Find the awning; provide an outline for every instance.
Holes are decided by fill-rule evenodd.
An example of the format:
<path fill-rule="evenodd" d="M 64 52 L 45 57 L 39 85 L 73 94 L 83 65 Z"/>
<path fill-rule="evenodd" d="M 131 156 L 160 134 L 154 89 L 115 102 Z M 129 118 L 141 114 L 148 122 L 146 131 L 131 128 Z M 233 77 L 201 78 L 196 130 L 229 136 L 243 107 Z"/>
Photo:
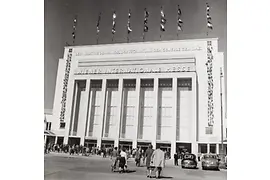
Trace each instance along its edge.
<path fill-rule="evenodd" d="M 52 132 L 47 130 L 44 130 L 44 135 L 47 135 L 54 136 L 56 135 Z"/>

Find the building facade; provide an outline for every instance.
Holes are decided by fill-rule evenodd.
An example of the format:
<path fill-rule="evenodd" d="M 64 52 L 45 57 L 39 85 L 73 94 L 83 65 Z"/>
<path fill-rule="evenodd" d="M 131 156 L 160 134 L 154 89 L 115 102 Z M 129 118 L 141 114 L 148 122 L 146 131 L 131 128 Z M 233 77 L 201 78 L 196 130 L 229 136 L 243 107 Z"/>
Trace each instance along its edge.
<path fill-rule="evenodd" d="M 206 39 L 134 43 L 65 47 L 64 58 L 59 60 L 53 111 L 53 119 L 51 129 L 55 135 L 55 142 L 60 143 L 102 147 L 107 146 L 123 146 L 128 148 L 145 147 L 150 143 L 155 147 L 158 143 L 165 150 L 173 154 L 178 151 L 185 150 L 196 154 L 209 152 L 220 153 L 221 149 L 221 134 L 223 129 L 223 136 L 225 141 L 227 123 L 224 117 L 224 95 L 224 81 L 222 76 L 224 65 L 223 53 L 218 51 L 218 39 Z"/>

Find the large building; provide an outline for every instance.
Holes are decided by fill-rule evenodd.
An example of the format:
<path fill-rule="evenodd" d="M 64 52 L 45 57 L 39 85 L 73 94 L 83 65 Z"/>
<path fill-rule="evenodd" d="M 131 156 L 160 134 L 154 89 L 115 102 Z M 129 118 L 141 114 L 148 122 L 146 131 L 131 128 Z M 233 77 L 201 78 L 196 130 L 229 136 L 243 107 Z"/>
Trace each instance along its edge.
<path fill-rule="evenodd" d="M 184 149 L 193 153 L 221 153 L 221 128 L 223 123 L 223 138 L 226 142 L 227 123 L 224 114 L 225 101 L 224 92 L 224 81 L 222 76 L 224 68 L 224 57 L 222 52 L 218 52 L 218 39 L 214 38 L 204 39 L 168 41 L 149 42 L 80 46 L 70 46 L 65 48 L 63 59 L 59 59 L 58 71 L 53 110 L 53 119 L 51 123 L 51 131 L 55 134 L 53 141 L 60 144 L 77 144 L 100 147 L 107 146 L 122 146 L 130 148 L 145 147 L 150 143 L 155 147 L 159 143 L 162 148 L 173 153 Z M 227 149 L 225 141 L 223 149 Z"/>

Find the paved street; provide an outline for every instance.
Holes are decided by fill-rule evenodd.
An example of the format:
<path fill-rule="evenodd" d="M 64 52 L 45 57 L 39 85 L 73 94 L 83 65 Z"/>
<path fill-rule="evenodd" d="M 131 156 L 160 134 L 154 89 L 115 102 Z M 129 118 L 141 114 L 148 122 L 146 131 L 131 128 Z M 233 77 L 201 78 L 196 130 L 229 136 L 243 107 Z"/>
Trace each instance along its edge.
<path fill-rule="evenodd" d="M 130 179 L 128 180 L 137 179 L 146 179 L 146 167 L 136 167 L 133 159 L 128 160 L 128 169 L 132 171 L 132 172 L 122 174 L 116 173 L 111 172 L 110 167 L 110 162 L 109 158 L 103 158 L 96 156 L 87 157 L 77 156 L 76 155 L 72 156 L 65 154 L 61 154 L 51 153 L 44 156 L 45 163 L 44 168 L 45 180 L 94 180 L 96 179 L 101 180 L 105 180 Z M 184 169 L 177 167 L 173 166 L 171 161 L 166 163 L 166 167 L 163 172 L 163 179 L 196 180 L 223 180 L 227 179 L 227 172 L 223 170 L 219 171 L 204 171 L 200 168 L 196 170 Z"/>

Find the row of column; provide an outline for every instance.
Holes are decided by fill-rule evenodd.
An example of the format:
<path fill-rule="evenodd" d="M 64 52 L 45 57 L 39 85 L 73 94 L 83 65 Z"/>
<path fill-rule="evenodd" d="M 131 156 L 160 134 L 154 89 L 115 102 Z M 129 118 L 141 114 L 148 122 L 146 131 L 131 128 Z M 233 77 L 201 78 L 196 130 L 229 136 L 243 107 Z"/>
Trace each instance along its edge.
<path fill-rule="evenodd" d="M 90 121 L 91 106 L 90 103 L 92 100 L 92 95 L 90 98 L 90 86 L 91 80 L 87 78 L 86 82 L 87 104 L 85 111 L 84 117 L 86 117 L 86 121 L 83 123 L 84 127 L 84 132 L 79 132 L 76 134 L 80 136 L 80 144 L 84 146 L 85 136 L 88 136 Z M 176 137 L 177 103 L 177 81 L 178 77 L 173 77 L 172 89 L 173 97 L 173 124 L 174 122 L 173 129 L 173 133 L 171 133 L 171 158 L 176 150 Z M 196 87 L 195 89 L 196 78 L 194 75 L 192 78 L 192 94 L 193 92 L 192 99 L 192 121 L 193 121 L 192 125 L 193 129 L 192 136 L 192 149 L 193 153 L 198 153 L 198 146 L 196 142 L 196 129 L 197 125 L 196 118 Z M 152 126 L 152 133 L 153 135 L 151 140 L 154 148 L 156 148 L 157 121 L 158 115 L 158 98 L 159 78 L 155 77 L 154 80 L 154 110 Z M 101 108 L 101 116 L 102 114 L 101 120 L 100 133 L 97 139 L 97 146 L 101 147 L 101 142 L 102 140 L 105 123 L 104 121 L 106 113 L 106 89 L 107 79 L 102 79 L 102 91 L 101 89 L 102 97 L 101 102 L 103 102 Z M 123 106 L 122 108 L 123 88 L 123 78 L 119 78 L 118 84 L 119 98 L 119 102 L 118 107 L 120 107 L 117 113 L 117 119 L 121 120 L 117 123 L 117 137 L 114 141 L 114 145 L 117 146 L 119 145 L 120 129 L 122 118 L 121 118 L 122 112 Z M 136 98 L 135 115 L 135 125 L 134 123 L 135 128 L 135 132 L 136 136 L 138 133 L 139 111 L 141 82 L 141 78 L 136 78 L 136 94 L 138 98 Z M 64 143 L 67 144 L 68 142 L 70 122 L 71 119 L 67 119 L 67 123 L 65 135 L 64 139 Z M 134 138 L 132 143 L 134 148 L 138 147 L 137 146 L 137 138 Z M 75 88 L 69 93 L 69 99 L 72 99 L 72 95 Z M 72 116 L 67 116 L 74 113 L 68 112 L 66 117 L 70 117 Z M 72 100 L 68 103 L 72 105 Z M 71 107 L 67 110 L 71 112 Z"/>

